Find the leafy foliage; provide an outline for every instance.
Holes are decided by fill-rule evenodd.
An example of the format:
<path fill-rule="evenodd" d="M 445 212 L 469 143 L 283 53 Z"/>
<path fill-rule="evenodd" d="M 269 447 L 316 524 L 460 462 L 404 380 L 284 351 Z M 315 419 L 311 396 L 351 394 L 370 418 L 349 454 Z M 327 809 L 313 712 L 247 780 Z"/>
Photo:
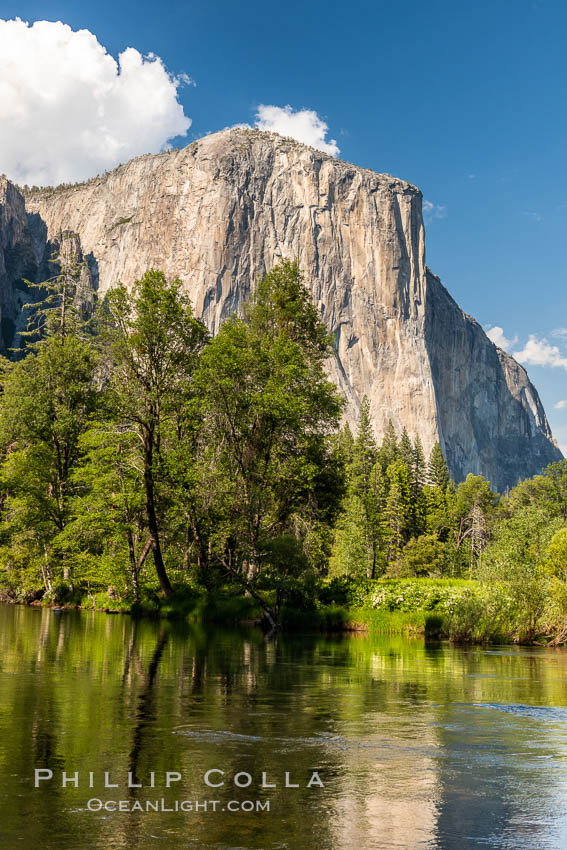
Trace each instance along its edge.
<path fill-rule="evenodd" d="M 205 596 L 248 609 L 255 605 L 272 626 L 302 610 L 326 622 L 346 622 L 345 605 L 369 611 L 432 612 L 453 640 L 563 640 L 567 638 L 567 461 L 558 462 L 499 498 L 482 475 L 470 475 L 457 485 L 451 480 L 440 444 L 434 445 L 427 461 L 419 434 L 397 433 L 390 420 L 379 444 L 368 399 L 362 398 L 356 428 L 338 427 L 344 404 L 325 369 L 334 349 L 295 262 L 282 261 L 260 281 L 242 314 L 226 318 L 213 340 L 193 312 L 180 280 L 168 281 L 161 271 L 150 270 L 128 290 L 118 283 L 92 317 L 81 294 L 85 270 L 74 253 L 72 237 L 61 235 L 56 276 L 42 284 L 43 299 L 36 304 L 26 357 L 15 363 L 2 360 L 0 420 L 0 582 L 20 593 L 88 605 L 143 606 L 175 612 Z"/>

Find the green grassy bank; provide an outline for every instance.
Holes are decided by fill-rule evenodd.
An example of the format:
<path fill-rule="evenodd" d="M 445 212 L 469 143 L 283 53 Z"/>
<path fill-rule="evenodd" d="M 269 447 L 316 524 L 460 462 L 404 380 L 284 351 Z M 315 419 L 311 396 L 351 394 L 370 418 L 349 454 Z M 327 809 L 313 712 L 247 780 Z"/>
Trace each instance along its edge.
<path fill-rule="evenodd" d="M 299 588 L 279 610 L 279 625 L 283 631 L 301 633 L 334 632 L 359 632 L 449 639 L 457 643 L 496 643 L 556 644 L 565 643 L 563 607 L 542 609 L 536 622 L 524 596 L 515 596 L 508 585 L 487 586 L 475 580 L 454 579 L 412 578 L 357 580 L 342 577 L 320 582 L 308 588 Z M 185 585 L 176 588 L 172 597 L 164 600 L 153 590 L 146 592 L 137 604 L 116 598 L 109 592 L 92 593 L 79 588 L 73 592 L 63 589 L 58 594 L 38 600 L 6 590 L 0 600 L 61 608 L 75 608 L 113 613 L 127 613 L 139 616 L 185 620 L 194 623 L 212 622 L 230 626 L 262 626 L 262 606 L 235 587 L 227 586 L 208 594 L 201 588 Z M 267 590 L 262 592 L 265 600 L 274 607 L 276 601 L 273 591 Z"/>
<path fill-rule="evenodd" d="M 476 586 L 475 582 L 456 580 L 424 579 L 388 579 L 359 582 L 337 579 L 324 582 L 307 598 L 297 598 L 294 603 L 281 606 L 280 624 L 283 631 L 318 632 L 359 631 L 397 635 L 442 634 L 442 615 L 466 589 Z M 181 619 L 191 622 L 214 622 L 230 625 L 260 625 L 263 610 L 256 601 L 229 588 L 209 594 L 190 586 L 177 588 L 172 598 L 164 600 L 155 593 L 146 593 L 141 601 L 135 605 L 103 592 L 93 593 L 80 588 L 71 593 L 63 589 L 54 597 L 40 599 L 11 592 L 3 592 L 4 601 L 49 607 L 90 610 L 108 613 L 127 613 L 140 616 Z"/>

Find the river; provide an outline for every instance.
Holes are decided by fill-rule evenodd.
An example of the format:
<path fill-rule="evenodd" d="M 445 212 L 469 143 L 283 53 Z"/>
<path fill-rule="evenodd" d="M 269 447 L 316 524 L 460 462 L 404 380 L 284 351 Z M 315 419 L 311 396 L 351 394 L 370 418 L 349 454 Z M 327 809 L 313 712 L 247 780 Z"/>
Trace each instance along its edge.
<path fill-rule="evenodd" d="M 495 848 L 541 850 L 567 847 L 567 651 L 517 647 L 459 648 L 394 637 L 281 635 L 267 642 L 259 632 L 132 619 L 125 616 L 0 605 L 0 846 L 13 850 L 75 850 L 121 848 L 198 848 L 220 850 L 329 850 Z"/>

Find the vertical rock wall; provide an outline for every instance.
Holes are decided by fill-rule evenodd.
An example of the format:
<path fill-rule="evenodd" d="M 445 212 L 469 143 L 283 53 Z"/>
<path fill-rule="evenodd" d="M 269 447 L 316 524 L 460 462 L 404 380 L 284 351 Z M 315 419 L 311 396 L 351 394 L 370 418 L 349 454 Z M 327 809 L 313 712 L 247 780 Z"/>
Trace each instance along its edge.
<path fill-rule="evenodd" d="M 15 226 L 1 224 L 0 244 L 12 245 L 22 258 L 31 251 L 38 270 L 47 246 L 63 229 L 79 235 L 83 254 L 88 258 L 93 284 L 102 294 L 119 279 L 128 285 L 152 266 L 182 279 L 197 311 L 214 334 L 224 318 L 242 305 L 254 283 L 282 257 L 298 258 L 315 303 L 336 340 L 336 358 L 329 368 L 349 403 L 347 415 L 354 422 L 362 396 L 367 394 L 378 438 L 391 418 L 395 426 L 420 435 L 427 452 L 438 438 L 445 449 L 452 474 L 461 479 L 469 471 L 483 473 L 500 489 L 560 457 L 536 391 L 521 366 L 490 342 L 478 324 L 459 309 L 436 277 L 427 271 L 420 191 L 404 181 L 356 167 L 279 136 L 239 128 L 208 136 L 180 151 L 135 159 L 105 176 L 71 188 L 45 191 L 26 198 L 27 231 L 22 199 L 12 186 Z"/>

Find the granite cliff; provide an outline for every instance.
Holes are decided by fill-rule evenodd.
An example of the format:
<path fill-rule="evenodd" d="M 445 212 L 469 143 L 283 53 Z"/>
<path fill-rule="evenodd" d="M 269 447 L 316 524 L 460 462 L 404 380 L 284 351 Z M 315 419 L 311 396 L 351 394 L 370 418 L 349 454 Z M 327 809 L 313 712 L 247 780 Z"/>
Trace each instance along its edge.
<path fill-rule="evenodd" d="M 378 438 L 391 418 L 397 429 L 421 435 L 426 451 L 439 439 L 457 481 L 470 472 L 483 473 L 499 490 L 561 458 L 536 391 L 523 368 L 490 341 L 476 321 L 463 313 L 438 280 L 426 267 L 421 192 L 407 182 L 350 165 L 281 136 L 236 127 L 204 138 L 179 151 L 141 157 L 85 184 L 31 193 L 25 198 L 5 179 L 0 185 L 0 305 L 5 349 L 21 325 L 20 307 L 28 297 L 21 277 L 41 279 L 50 253 L 64 232 L 88 261 L 92 286 L 102 294 L 119 279 L 128 285 L 152 266 L 183 279 L 196 310 L 212 331 L 247 298 L 252 285 L 282 257 L 298 257 L 318 309 L 336 339 L 336 356 L 329 368 L 348 401 L 347 416 L 354 421 L 363 394 L 368 396 Z"/>

